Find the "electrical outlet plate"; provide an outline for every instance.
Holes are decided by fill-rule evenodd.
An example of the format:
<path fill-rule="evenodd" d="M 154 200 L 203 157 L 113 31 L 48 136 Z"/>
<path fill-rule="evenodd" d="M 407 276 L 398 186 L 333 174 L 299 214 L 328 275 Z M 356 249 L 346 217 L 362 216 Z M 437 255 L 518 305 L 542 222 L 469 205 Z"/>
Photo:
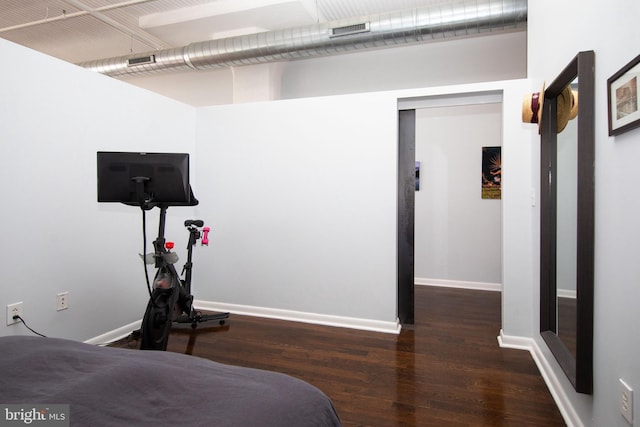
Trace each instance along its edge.
<path fill-rule="evenodd" d="M 633 424 L 633 391 L 630 386 L 625 383 L 621 378 L 620 380 L 620 411 L 629 424 Z"/>
<path fill-rule="evenodd" d="M 65 310 L 69 308 L 68 301 L 68 292 L 63 292 L 58 294 L 57 295 L 57 311 Z"/>
<path fill-rule="evenodd" d="M 22 302 L 19 302 L 7 305 L 7 325 L 11 325 L 17 323 L 21 322 L 20 321 L 19 319 L 13 319 L 14 315 L 22 316 Z"/>

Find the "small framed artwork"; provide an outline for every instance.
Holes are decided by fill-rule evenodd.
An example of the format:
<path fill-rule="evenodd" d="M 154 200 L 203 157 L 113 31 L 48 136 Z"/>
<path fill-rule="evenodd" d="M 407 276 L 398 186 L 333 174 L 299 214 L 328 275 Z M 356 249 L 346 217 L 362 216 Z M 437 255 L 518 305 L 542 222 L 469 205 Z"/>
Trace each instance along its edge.
<path fill-rule="evenodd" d="M 501 149 L 500 145 L 495 147 L 482 147 L 482 199 L 501 199 Z"/>
<path fill-rule="evenodd" d="M 608 128 L 610 137 L 619 134 L 640 126 L 640 111 L 638 101 L 638 80 L 640 77 L 640 54 L 631 61 L 607 80 L 608 96 Z"/>

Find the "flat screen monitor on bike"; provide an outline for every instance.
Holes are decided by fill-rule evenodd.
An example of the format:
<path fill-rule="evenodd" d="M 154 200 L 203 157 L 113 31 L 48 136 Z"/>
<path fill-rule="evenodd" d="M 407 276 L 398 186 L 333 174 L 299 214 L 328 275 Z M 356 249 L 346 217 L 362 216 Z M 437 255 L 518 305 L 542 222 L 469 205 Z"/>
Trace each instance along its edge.
<path fill-rule="evenodd" d="M 156 206 L 193 206 L 199 203 L 193 195 L 189 182 L 189 153 L 152 153 L 130 152 L 97 152 L 97 164 L 98 202 L 117 202 L 133 206 L 139 206 L 145 209 L 150 209 Z"/>

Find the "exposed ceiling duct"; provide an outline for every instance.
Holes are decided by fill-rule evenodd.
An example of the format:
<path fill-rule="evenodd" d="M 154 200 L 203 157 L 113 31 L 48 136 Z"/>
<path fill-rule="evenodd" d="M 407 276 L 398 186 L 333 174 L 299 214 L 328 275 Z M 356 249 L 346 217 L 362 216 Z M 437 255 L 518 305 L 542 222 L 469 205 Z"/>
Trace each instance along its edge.
<path fill-rule="evenodd" d="M 113 77 L 170 71 L 202 70 L 331 55 L 361 49 L 380 48 L 459 37 L 464 37 L 499 31 L 519 30 L 526 27 L 527 13 L 527 0 L 466 0 L 460 3 L 433 7 L 418 8 L 353 19 L 329 22 L 300 27 L 193 43 L 183 47 L 159 50 L 142 54 L 137 54 L 90 61 L 78 65 Z"/>

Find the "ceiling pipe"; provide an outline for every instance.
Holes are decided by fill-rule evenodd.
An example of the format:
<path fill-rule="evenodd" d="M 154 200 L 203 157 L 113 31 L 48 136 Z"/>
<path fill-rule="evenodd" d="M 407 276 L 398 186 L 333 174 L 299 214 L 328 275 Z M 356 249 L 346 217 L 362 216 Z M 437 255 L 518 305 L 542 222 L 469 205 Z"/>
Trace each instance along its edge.
<path fill-rule="evenodd" d="M 495 31 L 521 30 L 526 28 L 527 14 L 527 0 L 465 0 L 460 3 L 412 9 L 359 18 L 355 18 L 287 29 L 193 43 L 183 47 L 173 48 L 151 52 L 83 62 L 77 65 L 114 77 L 173 71 L 203 70 L 332 55 L 361 49 L 382 48 L 429 41 L 486 34 Z"/>

